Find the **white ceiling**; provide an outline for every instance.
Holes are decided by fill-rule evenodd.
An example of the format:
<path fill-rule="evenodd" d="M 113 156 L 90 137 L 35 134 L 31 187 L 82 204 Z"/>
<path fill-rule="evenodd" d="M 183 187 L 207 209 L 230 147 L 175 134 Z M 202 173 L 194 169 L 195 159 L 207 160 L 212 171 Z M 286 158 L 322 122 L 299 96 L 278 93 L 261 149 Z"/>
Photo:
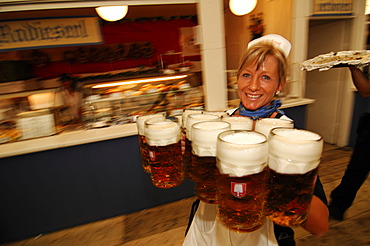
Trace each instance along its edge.
<path fill-rule="evenodd" d="M 151 5 L 174 4 L 185 4 L 196 3 L 198 0 L 97 0 L 99 1 L 93 0 L 84 1 L 78 0 L 4 0 L 0 2 L 0 12 L 20 11 L 31 10 L 54 9 L 76 8 L 95 7 L 99 6 L 120 5 L 124 4 L 129 6 L 144 5 Z"/>
<path fill-rule="evenodd" d="M 82 1 L 62 0 L 64 1 L 56 0 L 52 1 L 34 0 L 25 1 L 19 0 L 9 0 L 5 1 L 0 1 L 0 20 L 5 20 L 31 18 L 47 17 L 70 16 L 90 16 L 97 15 L 95 11 L 95 6 L 102 6 L 98 4 L 102 2 L 106 3 L 111 1 Z M 146 3 L 155 1 L 148 1 L 142 0 L 141 3 L 145 3 L 145 5 L 130 5 L 126 18 L 148 17 L 186 15 L 197 15 L 196 4 L 194 3 L 180 4 L 179 1 L 175 4 L 164 4 L 164 2 L 171 2 L 173 3 L 177 0 L 155 0 L 157 4 L 149 5 Z M 54 5 L 58 2 L 61 3 L 62 1 L 65 6 L 69 2 L 74 4 L 83 2 L 84 5 L 80 5 L 77 7 L 73 7 L 70 3 L 67 8 L 60 5 Z M 44 4 L 47 2 L 51 2 L 52 8 L 47 5 L 38 6 L 37 2 L 41 2 Z M 194 0 L 182 0 L 182 2 L 189 2 Z M 137 3 L 140 1 L 130 1 Z M 33 5 L 30 8 L 28 4 Z M 122 0 L 118 1 L 122 4 Z M 12 7 L 13 11 L 9 11 Z M 127 3 L 129 0 L 125 0 Z M 13 10 L 17 8 L 19 10 Z M 161 4 L 157 3 L 161 2 Z"/>

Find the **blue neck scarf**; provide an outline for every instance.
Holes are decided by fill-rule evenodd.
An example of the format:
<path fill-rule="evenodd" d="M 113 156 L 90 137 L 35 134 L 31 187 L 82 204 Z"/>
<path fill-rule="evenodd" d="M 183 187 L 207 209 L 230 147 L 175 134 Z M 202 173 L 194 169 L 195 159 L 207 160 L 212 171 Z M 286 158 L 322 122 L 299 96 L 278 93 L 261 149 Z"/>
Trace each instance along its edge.
<path fill-rule="evenodd" d="M 256 110 L 249 110 L 245 108 L 242 104 L 241 102 L 239 105 L 239 114 L 243 116 L 251 117 L 254 121 L 255 120 L 259 118 L 266 118 L 270 116 L 275 112 L 277 112 L 283 115 L 285 114 L 283 111 L 278 109 L 282 104 L 281 100 L 277 99 L 271 102 L 271 104 L 262 107 Z"/>

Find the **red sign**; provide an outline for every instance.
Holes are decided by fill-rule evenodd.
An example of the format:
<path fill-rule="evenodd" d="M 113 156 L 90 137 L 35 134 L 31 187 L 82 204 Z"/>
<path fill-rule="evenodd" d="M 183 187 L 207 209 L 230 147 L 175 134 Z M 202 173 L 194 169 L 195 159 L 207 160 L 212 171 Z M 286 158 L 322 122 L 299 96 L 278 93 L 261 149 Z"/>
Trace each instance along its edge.
<path fill-rule="evenodd" d="M 239 198 L 241 198 L 245 196 L 246 194 L 246 183 L 243 183 L 231 182 L 231 193 L 232 193 L 234 197 Z"/>

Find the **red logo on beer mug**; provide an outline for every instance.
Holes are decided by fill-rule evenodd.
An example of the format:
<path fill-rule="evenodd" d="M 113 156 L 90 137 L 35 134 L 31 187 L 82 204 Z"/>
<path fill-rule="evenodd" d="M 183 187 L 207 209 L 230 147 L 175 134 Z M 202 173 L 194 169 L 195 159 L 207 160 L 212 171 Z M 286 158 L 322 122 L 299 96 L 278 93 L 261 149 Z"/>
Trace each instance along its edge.
<path fill-rule="evenodd" d="M 243 183 L 231 182 L 231 193 L 232 193 L 234 197 L 239 198 L 241 198 L 245 196 L 246 194 L 246 183 Z"/>
<path fill-rule="evenodd" d="M 154 151 L 149 151 L 148 150 L 149 154 L 150 161 L 155 161 L 156 160 L 156 156 Z"/>

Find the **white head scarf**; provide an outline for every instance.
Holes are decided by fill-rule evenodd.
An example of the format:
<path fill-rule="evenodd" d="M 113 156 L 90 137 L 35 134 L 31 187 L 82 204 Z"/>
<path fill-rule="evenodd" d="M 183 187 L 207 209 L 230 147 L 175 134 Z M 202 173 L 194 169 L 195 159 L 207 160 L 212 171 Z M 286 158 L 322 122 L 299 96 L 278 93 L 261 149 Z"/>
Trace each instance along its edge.
<path fill-rule="evenodd" d="M 271 42 L 271 43 L 282 51 L 287 58 L 289 54 L 291 49 L 291 44 L 288 40 L 281 36 L 277 34 L 268 34 L 266 35 L 261 37 L 253 40 L 248 44 L 248 48 L 261 42 Z"/>

